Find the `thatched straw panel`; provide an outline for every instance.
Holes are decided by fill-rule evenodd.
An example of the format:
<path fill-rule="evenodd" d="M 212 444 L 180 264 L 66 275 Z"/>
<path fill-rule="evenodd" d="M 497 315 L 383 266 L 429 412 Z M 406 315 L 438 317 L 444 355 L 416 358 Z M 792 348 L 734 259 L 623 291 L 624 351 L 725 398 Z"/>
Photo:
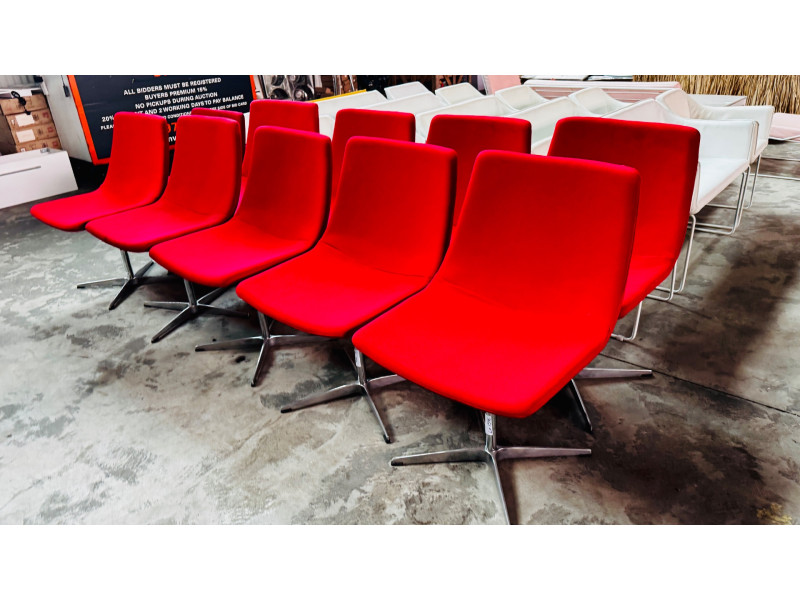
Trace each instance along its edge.
<path fill-rule="evenodd" d="M 776 111 L 796 114 L 800 114 L 800 75 L 669 75 L 636 75 L 633 81 L 676 81 L 680 82 L 682 89 L 688 93 L 706 94 L 739 95 L 747 96 L 747 104 L 752 105 L 770 104 L 774 106 Z"/>

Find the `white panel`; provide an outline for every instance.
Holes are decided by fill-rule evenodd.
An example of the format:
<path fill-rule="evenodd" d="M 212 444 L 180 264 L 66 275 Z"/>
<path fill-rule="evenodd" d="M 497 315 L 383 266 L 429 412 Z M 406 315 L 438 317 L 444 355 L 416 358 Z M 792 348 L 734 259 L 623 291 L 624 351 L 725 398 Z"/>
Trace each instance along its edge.
<path fill-rule="evenodd" d="M 0 208 L 6 207 L 78 190 L 67 153 L 62 150 L 46 149 L 0 156 Z"/>

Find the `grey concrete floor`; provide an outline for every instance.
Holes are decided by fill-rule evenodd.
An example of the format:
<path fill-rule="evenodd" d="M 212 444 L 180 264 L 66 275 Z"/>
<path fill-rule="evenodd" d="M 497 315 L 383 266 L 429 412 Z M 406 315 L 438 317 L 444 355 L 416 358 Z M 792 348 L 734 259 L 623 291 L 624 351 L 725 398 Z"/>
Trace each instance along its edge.
<path fill-rule="evenodd" d="M 28 215 L 29 204 L 0 210 L 0 476 L 0 523 L 153 524 L 495 524 L 503 522 L 490 470 L 479 464 L 390 467 L 392 456 L 483 443 L 481 425 L 474 410 L 405 382 L 375 396 L 385 408 L 396 442 L 386 445 L 365 400 L 344 400 L 283 415 L 281 405 L 308 393 L 351 380 L 353 371 L 342 347 L 329 344 L 277 350 L 259 387 L 247 384 L 257 355 L 243 352 L 194 353 L 194 344 L 257 333 L 257 321 L 203 316 L 154 345 L 149 340 L 173 315 L 143 306 L 145 300 L 185 299 L 181 283 L 143 287 L 114 311 L 106 310 L 115 289 L 75 289 L 77 282 L 123 275 L 119 253 L 85 233 L 64 233 L 45 226 Z M 523 420 L 499 419 L 500 442 L 592 448 L 592 456 L 522 461 L 502 464 L 502 479 L 513 522 L 528 524 L 694 524 L 797 523 L 800 519 L 800 226 L 800 182 L 760 178 L 753 203 L 733 237 L 697 234 L 686 292 L 670 303 L 646 301 L 639 335 L 633 343 L 611 342 L 594 364 L 651 367 L 655 377 L 640 380 L 579 382 L 595 430 L 586 434 L 570 393 L 562 392 L 539 412 Z M 800 164 L 763 162 L 762 171 L 800 174 Z M 800 148 L 770 145 L 767 155 L 800 155 Z M 244 307 L 232 291 L 216 302 L 221 306 Z M 731 218 L 730 211 L 716 210 L 709 219 Z"/>

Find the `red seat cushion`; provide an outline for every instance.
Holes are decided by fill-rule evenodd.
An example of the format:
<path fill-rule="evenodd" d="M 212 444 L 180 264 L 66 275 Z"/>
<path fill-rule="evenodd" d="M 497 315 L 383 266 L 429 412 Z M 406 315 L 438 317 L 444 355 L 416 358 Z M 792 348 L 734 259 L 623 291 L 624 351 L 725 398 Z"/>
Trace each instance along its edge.
<path fill-rule="evenodd" d="M 318 244 L 307 253 L 244 281 L 236 289 L 241 298 L 260 311 L 305 332 L 335 337 L 344 336 L 362 323 L 424 287 L 438 267 L 445 249 L 450 223 L 455 172 L 455 154 L 452 150 L 418 144 L 373 138 L 355 137 L 350 140 L 345 153 L 338 199 L 332 210 L 328 226 Z"/>
<path fill-rule="evenodd" d="M 126 251 L 141 252 L 160 242 L 221 223 L 232 215 L 238 197 L 241 174 L 241 148 L 238 125 L 232 120 L 190 115 L 178 118 L 176 133 L 176 146 L 172 169 L 163 196 L 153 204 L 92 221 L 85 228 L 102 241 Z"/>
<path fill-rule="evenodd" d="M 673 268 L 683 245 L 693 192 L 698 160 L 700 136 L 696 129 L 678 125 L 580 117 L 565 118 L 557 123 L 548 155 L 596 160 L 634 167 L 641 175 L 641 185 L 639 207 L 629 281 L 627 285 L 620 315 L 624 316 L 634 308 L 668 276 Z"/>
<path fill-rule="evenodd" d="M 574 319 L 555 307 L 537 312 L 511 309 L 438 278 L 425 289 L 356 332 L 352 342 L 368 356 L 384 367 L 434 392 L 492 413 L 522 418 L 535 411 L 554 395 L 604 348 L 608 339 L 605 331 L 597 331 L 597 324 L 604 321 L 587 312 Z"/>
<path fill-rule="evenodd" d="M 179 206 L 161 204 L 157 203 L 123 213 L 95 220 L 87 224 L 86 230 L 99 239 L 115 247 L 131 252 L 145 252 L 157 243 L 219 224 L 221 218 L 217 215 L 203 215 Z"/>
<path fill-rule="evenodd" d="M 246 302 L 258 310 L 302 331 L 330 337 L 343 337 L 370 318 L 384 311 L 424 287 L 430 281 L 427 277 L 386 272 L 362 263 L 321 242 L 307 253 L 244 281 L 237 286 L 236 292 Z"/>
<path fill-rule="evenodd" d="M 259 127 L 253 139 L 254 169 L 235 215 L 229 222 L 156 245 L 150 251 L 151 258 L 172 272 L 190 281 L 214 287 L 224 287 L 309 249 L 318 239 L 327 216 L 330 179 L 330 140 L 324 135 L 273 127 Z"/>
<path fill-rule="evenodd" d="M 115 114 L 110 162 L 105 179 L 97 190 L 87 193 L 37 204 L 31 207 L 31 215 L 49 225 L 67 231 L 81 230 L 88 221 L 152 203 L 161 195 L 167 180 L 169 156 L 167 120 L 163 117 L 154 115 L 120 112 Z"/>
<path fill-rule="evenodd" d="M 513 417 L 526 417 L 544 404 L 606 345 L 617 318 L 629 266 L 638 196 L 638 174 L 631 168 L 589 161 L 543 157 L 491 150 L 479 154 L 465 200 L 460 222 L 440 269 L 425 289 L 359 329 L 353 336 L 353 344 L 372 359 L 406 378 L 436 392 L 488 412 Z M 569 227 L 554 227 L 552 223 L 569 223 Z"/>

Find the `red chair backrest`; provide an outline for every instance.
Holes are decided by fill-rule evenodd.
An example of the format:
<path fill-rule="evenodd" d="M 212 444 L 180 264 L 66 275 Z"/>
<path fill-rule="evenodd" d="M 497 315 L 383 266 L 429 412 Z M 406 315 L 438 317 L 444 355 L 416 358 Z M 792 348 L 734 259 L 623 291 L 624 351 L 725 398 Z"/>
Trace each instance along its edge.
<path fill-rule="evenodd" d="M 252 151 L 250 150 L 255 132 L 260 126 L 273 126 L 319 133 L 319 127 L 318 104 L 311 102 L 301 102 L 285 100 L 262 99 L 252 101 L 250 105 L 250 112 L 246 147 L 243 168 L 243 176 L 247 177 L 251 174 Z"/>
<path fill-rule="evenodd" d="M 159 202 L 191 210 L 197 213 L 226 217 L 232 215 L 238 200 L 242 163 L 240 133 L 238 125 L 233 120 L 202 116 L 188 115 L 177 118 L 176 139 L 172 167 L 166 189 Z"/>
<path fill-rule="evenodd" d="M 435 115 L 431 122 L 426 143 L 452 148 L 456 151 L 458 158 L 458 170 L 456 196 L 453 222 L 455 226 L 458 222 L 461 208 L 476 157 L 481 151 L 489 149 L 505 150 L 529 154 L 531 146 L 531 123 L 521 119 L 501 117 L 461 115 L 443 115 Z"/>
<path fill-rule="evenodd" d="M 635 256 L 650 256 L 669 257 L 673 263 L 678 257 L 684 241 L 696 176 L 700 135 L 696 129 L 679 125 L 581 117 L 564 118 L 558 122 L 547 155 L 596 160 L 634 167 L 641 175 L 641 186 L 637 226 L 633 252 Z"/>
<path fill-rule="evenodd" d="M 276 127 L 258 127 L 255 132 L 252 143 L 253 167 L 235 217 L 281 237 L 285 239 L 317 241 L 327 218 L 330 194 L 331 146 L 329 137 L 320 134 Z"/>
<path fill-rule="evenodd" d="M 191 110 L 191 115 L 218 117 L 231 119 L 239 124 L 240 131 L 242 142 L 242 152 L 244 155 L 246 134 L 244 113 L 234 111 L 201 107 L 196 107 Z"/>
<path fill-rule="evenodd" d="M 415 132 L 415 119 L 413 114 L 389 111 L 374 111 L 363 109 L 342 109 L 337 112 L 332 139 L 332 199 L 336 198 L 338 191 L 338 184 L 346 147 L 349 139 L 354 136 L 365 136 L 410 142 L 414 140 Z M 375 189 L 382 189 L 388 185 L 388 180 Z M 399 174 L 395 174 L 390 180 L 395 180 Z"/>
<path fill-rule="evenodd" d="M 553 315 L 554 329 L 564 325 L 558 317 L 589 319 L 592 331 L 585 335 L 596 336 L 601 348 L 607 341 L 617 320 L 629 267 L 638 200 L 639 176 L 634 169 L 618 165 L 573 159 L 543 157 L 488 149 L 478 156 L 464 202 L 460 221 L 435 282 L 443 280 L 479 297 L 519 311 L 521 319 L 527 311 Z"/>
<path fill-rule="evenodd" d="M 330 220 L 319 244 L 324 243 L 366 265 L 401 275 L 431 277 L 438 267 L 448 242 L 455 180 L 456 158 L 454 151 L 435 146 L 356 136 L 350 140 L 345 151 L 337 201 L 332 206 Z"/>
<path fill-rule="evenodd" d="M 148 198 L 152 201 L 158 198 L 164 190 L 169 172 L 169 148 L 168 137 L 169 127 L 165 117 L 155 115 L 126 112 L 119 112 L 115 114 L 110 160 L 108 170 L 102 186 L 103 191 L 111 196 Z"/>

